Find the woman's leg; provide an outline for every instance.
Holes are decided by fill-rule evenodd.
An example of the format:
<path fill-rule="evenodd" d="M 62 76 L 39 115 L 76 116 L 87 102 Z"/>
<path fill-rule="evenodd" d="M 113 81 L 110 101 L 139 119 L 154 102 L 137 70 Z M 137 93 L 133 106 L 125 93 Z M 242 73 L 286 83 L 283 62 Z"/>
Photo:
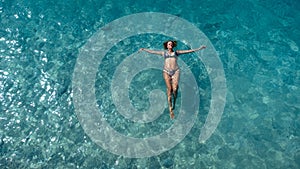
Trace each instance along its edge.
<path fill-rule="evenodd" d="M 163 78 L 164 78 L 167 89 L 167 95 L 169 110 L 171 119 L 172 118 L 174 118 L 174 115 L 172 107 L 172 80 L 170 76 L 165 72 L 163 72 Z"/>
<path fill-rule="evenodd" d="M 178 89 L 178 85 L 180 76 L 180 72 L 178 69 L 172 77 L 172 84 L 171 82 L 173 95 L 174 96 L 173 101 L 173 105 L 172 109 L 174 110 L 175 109 L 175 105 L 177 97 Z"/>

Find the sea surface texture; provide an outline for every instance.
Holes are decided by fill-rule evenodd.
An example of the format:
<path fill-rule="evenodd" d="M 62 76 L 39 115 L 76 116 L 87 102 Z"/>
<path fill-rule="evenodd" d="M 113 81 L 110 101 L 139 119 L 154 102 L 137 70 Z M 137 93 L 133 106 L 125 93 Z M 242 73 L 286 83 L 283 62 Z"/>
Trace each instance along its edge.
<path fill-rule="evenodd" d="M 300 0 L 292 0 L 147 0 L 143 1 L 125 0 L 63 0 L 59 1 L 39 0 L 0 0 L 0 168 L 5 169 L 31 168 L 92 169 L 157 169 L 161 168 L 186 169 L 300 169 Z M 110 30 L 106 25 L 120 18 L 144 12 L 163 13 L 184 19 L 203 32 L 216 51 L 222 64 L 226 81 L 226 100 L 224 110 L 216 129 L 204 143 L 199 143 L 199 136 L 210 111 L 213 87 L 210 77 L 210 69 L 193 53 L 179 56 L 195 78 L 200 102 L 195 103 L 193 99 L 189 99 L 191 106 L 198 105 L 198 112 L 194 119 L 194 124 L 186 136 L 177 144 L 162 153 L 142 158 L 131 158 L 112 152 L 98 144 L 84 129 L 84 124 L 80 121 L 74 99 L 73 77 L 78 58 L 84 47 L 99 30 Z M 174 120 L 170 119 L 165 95 L 166 89 L 161 70 L 154 68 L 146 69 L 136 73 L 129 84 L 127 93 L 132 107 L 138 112 L 146 111 L 159 104 L 151 104 L 151 95 L 155 90 L 163 94 L 163 112 L 150 122 L 140 123 L 124 117 L 114 102 L 111 88 L 113 83 L 121 86 L 125 81 L 114 81 L 115 73 L 126 58 L 138 55 L 145 56 L 145 52 L 135 53 L 141 48 L 163 50 L 162 42 L 173 38 L 162 34 L 150 33 L 131 36 L 113 44 L 98 66 L 93 86 L 96 102 L 102 117 L 117 132 L 125 136 L 140 139 L 155 136 L 167 130 L 178 121 L 183 90 L 179 89 Z M 176 50 L 192 48 L 179 38 Z M 188 36 L 190 32 L 184 31 L 185 25 L 176 25 L 177 30 Z M 133 66 L 145 64 L 132 61 Z M 120 27 L 118 31 L 126 31 L 127 27 Z M 130 20 L 127 24 L 135 24 L 136 20 Z M 112 140 L 103 135 L 108 144 Z M 163 63 L 163 58 L 152 56 Z M 98 36 L 99 40 L 106 37 Z"/>

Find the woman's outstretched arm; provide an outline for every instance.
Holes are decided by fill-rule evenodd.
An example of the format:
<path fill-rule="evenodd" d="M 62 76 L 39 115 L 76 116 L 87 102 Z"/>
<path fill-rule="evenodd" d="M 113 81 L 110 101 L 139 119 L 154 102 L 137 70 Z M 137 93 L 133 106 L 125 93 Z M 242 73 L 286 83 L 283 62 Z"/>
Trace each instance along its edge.
<path fill-rule="evenodd" d="M 148 49 L 142 48 L 138 51 L 145 51 L 152 54 L 163 55 L 163 51 L 156 51 Z"/>
<path fill-rule="evenodd" d="M 185 50 L 177 50 L 176 53 L 179 54 L 184 54 L 193 52 L 207 48 L 205 47 L 207 46 L 202 46 L 200 47 L 195 49 Z"/>

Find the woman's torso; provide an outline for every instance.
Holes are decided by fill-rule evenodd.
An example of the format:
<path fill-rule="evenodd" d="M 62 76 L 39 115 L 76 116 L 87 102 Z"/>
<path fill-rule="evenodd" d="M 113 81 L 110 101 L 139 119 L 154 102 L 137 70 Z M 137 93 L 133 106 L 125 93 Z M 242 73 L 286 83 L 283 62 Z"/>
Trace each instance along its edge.
<path fill-rule="evenodd" d="M 178 53 L 177 55 L 176 51 L 172 52 L 165 51 L 163 57 L 164 55 L 164 69 L 170 70 L 174 70 L 178 69 L 177 59 L 178 57 Z"/>

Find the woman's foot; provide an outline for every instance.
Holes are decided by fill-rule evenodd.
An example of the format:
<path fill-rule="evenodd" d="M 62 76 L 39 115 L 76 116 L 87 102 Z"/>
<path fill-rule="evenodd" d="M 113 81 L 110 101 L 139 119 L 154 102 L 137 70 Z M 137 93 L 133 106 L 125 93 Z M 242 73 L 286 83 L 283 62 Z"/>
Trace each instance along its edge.
<path fill-rule="evenodd" d="M 170 111 L 170 118 L 173 119 L 174 119 L 174 115 L 175 116 L 173 111 L 171 107 L 169 111 Z"/>

